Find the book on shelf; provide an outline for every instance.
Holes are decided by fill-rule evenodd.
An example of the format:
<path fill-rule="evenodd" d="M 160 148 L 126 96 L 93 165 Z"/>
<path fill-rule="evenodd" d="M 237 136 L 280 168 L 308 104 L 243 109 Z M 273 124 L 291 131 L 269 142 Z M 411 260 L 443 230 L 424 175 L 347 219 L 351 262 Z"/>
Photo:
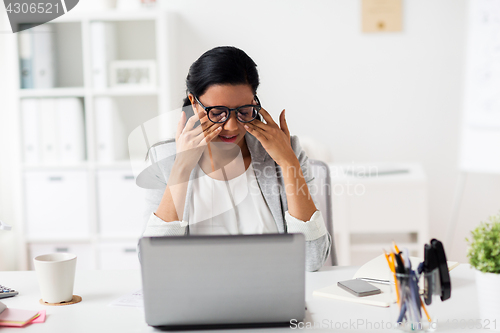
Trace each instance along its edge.
<path fill-rule="evenodd" d="M 97 160 L 100 162 L 108 163 L 127 158 L 126 157 L 126 139 L 124 125 L 120 117 L 116 101 L 110 97 L 100 97 L 95 99 L 94 103 L 96 123 Z"/>
<path fill-rule="evenodd" d="M 59 149 L 56 124 L 57 122 L 56 104 L 56 100 L 52 98 L 42 98 L 38 100 L 41 130 L 41 151 L 42 163 L 47 164 L 57 164 L 60 156 Z"/>
<path fill-rule="evenodd" d="M 30 30 L 32 38 L 33 66 L 33 88 L 40 89 L 46 89 L 55 87 L 56 72 L 55 63 L 55 33 L 53 25 L 49 24 L 44 24 L 31 28 Z"/>
<path fill-rule="evenodd" d="M 23 148 L 24 162 L 29 165 L 48 164 L 73 164 L 81 162 L 85 160 L 85 131 L 83 107 L 81 100 L 79 98 L 71 97 L 69 98 L 51 98 L 23 99 L 21 102 L 21 108 L 23 132 Z"/>
<path fill-rule="evenodd" d="M 33 56 L 32 33 L 29 31 L 23 31 L 19 33 L 19 52 L 20 74 L 20 81 L 22 89 L 29 89 L 33 88 Z M 23 24 L 21 30 L 25 30 L 23 28 L 30 25 Z"/>
<path fill-rule="evenodd" d="M 115 24 L 108 22 L 94 21 L 90 23 L 90 38 L 91 42 L 90 44 L 92 73 L 92 83 L 94 88 L 101 89 L 107 88 L 109 85 L 109 75 L 110 77 L 109 68 L 110 62 L 115 59 L 116 55 L 115 32 Z"/>
<path fill-rule="evenodd" d="M 55 33 L 53 25 L 49 24 L 44 24 L 30 28 L 19 33 L 19 57 L 20 73 L 21 89 L 47 89 L 55 87 L 56 76 L 55 55 Z M 26 26 L 31 24 L 23 24 Z"/>
<path fill-rule="evenodd" d="M 37 99 L 23 99 L 21 102 L 21 112 L 23 131 L 23 148 L 24 162 L 28 164 L 39 164 L 41 161 L 40 150 L 41 152 L 40 143 L 40 120 Z"/>
<path fill-rule="evenodd" d="M 81 100 L 78 98 L 57 98 L 57 125 L 59 136 L 59 141 L 60 162 L 64 164 L 68 164 L 81 162 L 85 160 L 85 144 L 84 121 L 83 109 Z"/>

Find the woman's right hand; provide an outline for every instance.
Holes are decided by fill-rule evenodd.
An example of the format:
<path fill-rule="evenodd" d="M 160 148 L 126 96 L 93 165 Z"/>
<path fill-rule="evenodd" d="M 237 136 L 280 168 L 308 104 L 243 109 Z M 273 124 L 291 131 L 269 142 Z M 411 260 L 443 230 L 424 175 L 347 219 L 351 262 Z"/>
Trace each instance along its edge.
<path fill-rule="evenodd" d="M 209 120 L 206 114 L 199 118 L 199 115 L 192 115 L 186 123 L 186 114 L 183 110 L 177 127 L 176 136 L 176 157 L 175 164 L 179 166 L 184 172 L 190 173 L 198 162 L 206 148 L 208 143 L 218 136 L 224 123 L 214 123 Z M 194 127 L 194 126 L 197 120 L 200 120 L 202 126 Z"/>

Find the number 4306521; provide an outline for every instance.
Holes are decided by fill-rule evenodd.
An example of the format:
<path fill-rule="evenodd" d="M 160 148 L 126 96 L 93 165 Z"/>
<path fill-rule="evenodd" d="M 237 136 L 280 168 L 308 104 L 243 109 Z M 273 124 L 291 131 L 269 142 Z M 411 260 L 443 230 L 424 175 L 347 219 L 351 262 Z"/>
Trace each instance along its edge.
<path fill-rule="evenodd" d="M 6 9 L 7 13 L 16 13 L 14 14 L 23 13 L 44 13 L 48 14 L 55 13 L 59 13 L 59 4 L 57 3 L 53 5 L 52 3 L 9 3 Z"/>

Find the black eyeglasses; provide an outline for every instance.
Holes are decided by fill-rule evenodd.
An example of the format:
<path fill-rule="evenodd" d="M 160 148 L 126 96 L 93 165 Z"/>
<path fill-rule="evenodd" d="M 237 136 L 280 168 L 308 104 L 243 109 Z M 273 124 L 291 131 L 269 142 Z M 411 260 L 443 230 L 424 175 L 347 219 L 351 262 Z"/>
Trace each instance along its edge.
<path fill-rule="evenodd" d="M 252 121 L 257 118 L 258 114 L 262 107 L 261 108 L 260 101 L 255 94 L 254 99 L 257 103 L 257 105 L 244 105 L 237 108 L 232 109 L 225 106 L 215 106 L 205 107 L 199 100 L 195 95 L 195 98 L 197 102 L 205 111 L 207 113 L 208 119 L 214 123 L 223 123 L 227 121 L 230 117 L 231 111 L 235 111 L 238 121 L 243 123 L 247 123 Z"/>

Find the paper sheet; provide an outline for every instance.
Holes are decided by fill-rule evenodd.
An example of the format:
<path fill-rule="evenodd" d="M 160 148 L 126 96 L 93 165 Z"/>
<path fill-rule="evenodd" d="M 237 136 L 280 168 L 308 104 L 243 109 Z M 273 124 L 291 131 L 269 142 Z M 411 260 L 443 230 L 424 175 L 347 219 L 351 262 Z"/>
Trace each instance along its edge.
<path fill-rule="evenodd" d="M 38 313 L 40 315 L 34 319 L 31 323 L 44 323 L 46 318 L 46 310 L 43 310 Z"/>
<path fill-rule="evenodd" d="M 129 294 L 124 295 L 109 304 L 109 306 L 122 306 L 129 307 L 142 308 L 144 307 L 142 289 L 136 291 Z"/>

